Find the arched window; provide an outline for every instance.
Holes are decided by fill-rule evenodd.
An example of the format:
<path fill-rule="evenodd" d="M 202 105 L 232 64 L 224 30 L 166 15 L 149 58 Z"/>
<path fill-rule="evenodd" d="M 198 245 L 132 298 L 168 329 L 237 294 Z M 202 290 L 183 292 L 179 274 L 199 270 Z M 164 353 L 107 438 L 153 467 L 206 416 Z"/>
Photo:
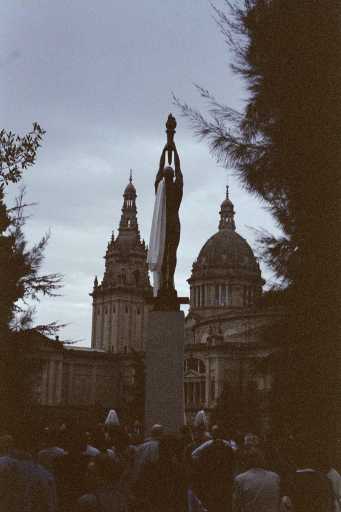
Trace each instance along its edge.
<path fill-rule="evenodd" d="M 188 408 L 199 409 L 205 406 L 206 398 L 206 368 L 204 362 L 197 358 L 190 357 L 184 361 L 184 383 L 185 405 Z"/>
<path fill-rule="evenodd" d="M 205 365 L 202 360 L 195 358 L 189 358 L 185 360 L 184 365 L 184 369 L 185 373 L 189 371 L 191 371 L 195 372 L 199 374 L 204 374 L 206 373 L 206 369 Z"/>

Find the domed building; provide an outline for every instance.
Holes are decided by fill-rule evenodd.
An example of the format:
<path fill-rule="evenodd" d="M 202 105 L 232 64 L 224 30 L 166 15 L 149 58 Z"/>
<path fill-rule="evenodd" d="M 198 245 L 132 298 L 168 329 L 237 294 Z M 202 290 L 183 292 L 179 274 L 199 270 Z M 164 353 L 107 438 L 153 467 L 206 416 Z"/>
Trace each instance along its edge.
<path fill-rule="evenodd" d="M 217 405 L 218 398 L 231 393 L 231 407 L 236 398 L 241 402 L 250 398 L 262 408 L 260 429 L 265 430 L 269 421 L 269 413 L 266 403 L 270 394 L 272 377 L 268 363 L 269 355 L 275 349 L 264 342 L 264 328 L 272 323 L 277 313 L 261 308 L 258 304 L 264 282 L 258 262 L 248 242 L 236 232 L 234 207 L 229 197 L 229 191 L 227 186 L 226 197 L 221 205 L 218 231 L 205 243 L 192 267 L 192 272 L 188 282 L 190 286 L 190 307 L 186 322 L 185 342 L 186 346 L 186 355 L 184 369 L 186 415 L 189 422 L 199 409 L 205 409 L 209 416 Z M 242 417 L 239 426 L 242 428 Z"/>

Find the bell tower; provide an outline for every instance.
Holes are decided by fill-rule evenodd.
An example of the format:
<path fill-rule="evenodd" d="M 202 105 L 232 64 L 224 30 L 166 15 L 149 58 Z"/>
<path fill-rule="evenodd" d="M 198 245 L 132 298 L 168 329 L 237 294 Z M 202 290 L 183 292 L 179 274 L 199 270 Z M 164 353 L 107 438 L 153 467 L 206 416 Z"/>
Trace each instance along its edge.
<path fill-rule="evenodd" d="M 105 269 L 103 279 L 100 284 L 95 276 L 93 291 L 89 294 L 93 297 L 92 332 L 91 347 L 115 353 L 126 353 L 131 349 L 139 351 L 144 350 L 144 331 L 147 321 L 148 307 L 145 303 L 145 296 L 152 295 L 152 289 L 150 285 L 146 260 L 147 250 L 144 240 L 141 241 L 138 227 L 136 201 L 137 194 L 132 178 L 132 172 L 130 172 L 129 182 L 124 191 L 121 217 L 117 237 L 112 233 L 105 256 Z"/>

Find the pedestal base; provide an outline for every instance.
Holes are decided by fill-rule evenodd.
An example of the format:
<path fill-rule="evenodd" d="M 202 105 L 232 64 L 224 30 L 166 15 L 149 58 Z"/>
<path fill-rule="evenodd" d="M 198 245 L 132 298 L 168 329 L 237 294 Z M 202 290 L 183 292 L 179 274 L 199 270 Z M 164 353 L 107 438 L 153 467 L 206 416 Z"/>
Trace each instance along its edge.
<path fill-rule="evenodd" d="M 180 305 L 190 304 L 188 297 L 178 297 L 176 295 L 174 296 L 147 297 L 146 300 L 147 303 L 153 306 L 153 311 L 180 311 Z"/>
<path fill-rule="evenodd" d="M 146 342 L 146 391 L 145 414 L 145 430 L 147 435 L 154 424 L 158 423 L 163 425 L 166 431 L 177 433 L 184 423 L 183 371 L 184 351 L 184 313 L 180 311 L 153 311 L 149 313 Z"/>

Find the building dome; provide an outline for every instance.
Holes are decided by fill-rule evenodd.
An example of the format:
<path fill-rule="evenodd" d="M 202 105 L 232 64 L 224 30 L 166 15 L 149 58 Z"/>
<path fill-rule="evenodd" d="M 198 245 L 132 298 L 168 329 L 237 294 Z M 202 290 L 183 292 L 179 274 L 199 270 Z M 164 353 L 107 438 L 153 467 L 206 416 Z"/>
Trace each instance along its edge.
<path fill-rule="evenodd" d="M 130 182 L 126 187 L 124 191 L 124 196 L 132 196 L 136 195 L 136 189 L 134 185 Z"/>
<path fill-rule="evenodd" d="M 261 293 L 263 282 L 261 275 L 260 267 L 248 242 L 236 232 L 234 217 L 234 207 L 228 195 L 228 186 L 226 196 L 220 207 L 220 214 L 219 231 L 209 238 L 200 251 L 197 259 L 193 264 L 191 276 L 188 280 L 191 290 L 191 309 L 209 309 L 213 307 L 239 307 L 250 306 Z"/>
<path fill-rule="evenodd" d="M 196 267 L 203 267 L 207 270 L 211 268 L 215 269 L 223 267 L 223 268 L 240 269 L 251 272 L 259 273 L 259 266 L 251 248 L 245 239 L 231 229 L 222 229 L 209 238 L 202 248 L 198 256 L 196 263 Z"/>

